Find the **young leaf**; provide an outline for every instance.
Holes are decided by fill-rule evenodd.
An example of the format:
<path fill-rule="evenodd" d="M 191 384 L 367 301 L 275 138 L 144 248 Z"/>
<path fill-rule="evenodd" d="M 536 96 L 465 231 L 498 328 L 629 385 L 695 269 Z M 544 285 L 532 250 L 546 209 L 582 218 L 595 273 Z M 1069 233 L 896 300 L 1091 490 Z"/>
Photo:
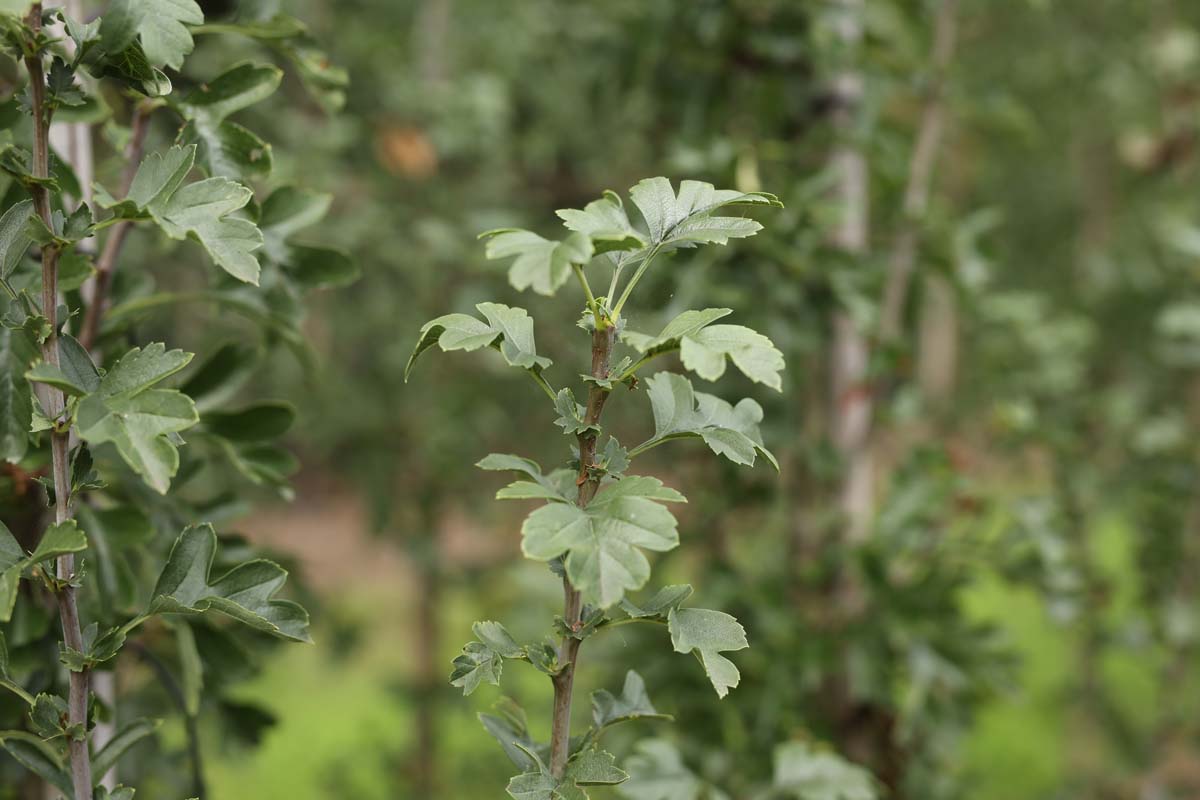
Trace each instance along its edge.
<path fill-rule="evenodd" d="M 572 233 L 560 242 L 548 240 L 530 231 L 515 229 L 498 229 L 481 234 L 481 238 L 488 237 L 485 253 L 488 259 L 501 259 L 515 257 L 508 274 L 511 285 L 518 290 L 530 288 L 540 294 L 551 296 L 569 279 L 573 265 L 585 266 L 594 254 L 592 240 L 584 234 Z"/>
<path fill-rule="evenodd" d="M 173 547 L 156 585 L 148 613 L 204 614 L 214 611 L 239 621 L 252 628 L 281 638 L 309 642 L 307 611 L 294 602 L 273 598 L 286 580 L 288 572 L 273 562 L 258 558 L 240 564 L 213 581 L 210 574 L 217 547 L 217 535 L 210 524 L 186 528 Z"/>
<path fill-rule="evenodd" d="M 449 314 L 427 322 L 421 329 L 420 337 L 405 367 L 405 380 L 407 381 L 416 360 L 423 352 L 437 344 L 445 353 L 456 350 L 473 351 L 489 345 L 498 350 L 509 365 L 518 367 L 537 373 L 551 365 L 550 359 L 537 355 L 534 337 L 533 320 L 524 309 L 510 307 L 496 303 L 484 302 L 475 306 L 486 319 L 486 323 L 465 314 Z"/>
<path fill-rule="evenodd" d="M 462 688 L 465 695 L 471 695 L 483 682 L 498 685 L 503 669 L 503 658 L 523 660 L 528 658 L 526 648 L 519 646 L 502 624 L 493 621 L 475 622 L 472 629 L 478 640 L 466 644 L 462 654 L 453 660 L 454 669 L 451 676 L 451 685 Z"/>
<path fill-rule="evenodd" d="M 592 710 L 593 722 L 599 731 L 623 722 L 641 719 L 672 720 L 671 715 L 661 714 L 655 709 L 647 694 L 644 681 L 636 671 L 628 670 L 622 692 L 619 698 L 602 689 L 592 693 Z"/>
<path fill-rule="evenodd" d="M 186 26 L 203 24 L 204 18 L 200 6 L 193 0 L 115 0 L 102 17 L 100 31 L 101 45 L 109 54 L 125 51 L 137 38 L 149 63 L 156 67 L 165 65 L 177 70 L 181 67 L 185 56 L 193 50 L 192 34 Z"/>
<path fill-rule="evenodd" d="M 645 355 L 650 356 L 679 349 L 684 366 L 706 380 L 715 381 L 725 373 L 727 357 L 750 379 L 781 391 L 781 381 L 779 373 L 785 366 L 783 355 L 768 338 L 744 326 L 730 325 L 710 325 L 713 321 L 731 313 L 730 309 L 707 309 L 703 311 L 686 311 L 676 317 L 655 337 L 627 330 L 622 333 L 622 340 Z"/>
<path fill-rule="evenodd" d="M 586 602 L 606 608 L 620 602 L 625 592 L 640 588 L 650 576 L 650 565 L 641 549 L 663 552 L 672 549 L 679 544 L 675 518 L 660 502 L 686 502 L 682 495 L 650 477 L 629 476 L 602 489 L 585 510 L 569 504 L 553 503 L 533 511 L 522 526 L 522 551 L 533 560 L 547 561 L 566 554 L 565 571 L 575 587 L 583 593 Z"/>
<path fill-rule="evenodd" d="M 561 782 L 556 780 L 544 770 L 524 773 L 511 779 L 507 789 L 509 795 L 516 800 L 588 800 L 587 786 L 618 785 L 630 777 L 615 765 L 615 758 L 605 751 L 586 750 L 575 754 L 568 762 Z"/>
<path fill-rule="evenodd" d="M 675 373 L 661 372 L 647 379 L 647 393 L 651 403 L 655 426 L 654 436 L 634 450 L 639 452 L 657 444 L 675 439 L 693 437 L 702 439 L 713 452 L 739 464 L 754 465 L 756 454 L 762 454 L 778 470 L 778 464 L 774 456 L 763 445 L 758 425 L 763 415 L 761 405 L 747 397 L 734 406 L 715 396 L 695 391 L 688 379 Z"/>
<path fill-rule="evenodd" d="M 37 364 L 26 373 L 25 377 L 31 381 L 51 385 L 72 396 L 81 396 L 97 391 L 101 382 L 101 376 L 86 350 L 75 338 L 63 333 L 59 338 L 60 348 L 60 365 L 54 365 L 43 361 Z"/>
<path fill-rule="evenodd" d="M 25 570 L 35 564 L 64 554 L 80 552 L 87 549 L 87 539 L 72 519 L 49 526 L 45 531 L 31 555 L 26 556 L 8 529 L 0 522 L 0 622 L 7 622 L 11 619 L 20 579 Z"/>
<path fill-rule="evenodd" d="M 591 202 L 583 209 L 561 209 L 556 212 L 569 230 L 584 234 L 590 238 L 596 255 L 607 252 L 638 249 L 647 245 L 647 238 L 632 226 L 619 195 L 611 191 L 605 191 L 602 198 Z"/>
<path fill-rule="evenodd" d="M 183 368 L 191 359 L 192 355 L 179 350 L 167 351 L 162 343 L 155 343 L 143 348 L 134 348 L 121 358 L 101 379 L 97 388 L 81 400 L 76 417 L 80 437 L 91 444 L 113 443 L 127 464 L 158 492 L 165 493 L 178 467 L 178 451 L 170 436 L 194 425 L 199 419 L 192 400 L 178 391 L 150 387 Z"/>
<path fill-rule="evenodd" d="M 678 608 L 670 610 L 669 619 L 669 630 L 675 651 L 681 653 L 695 652 L 719 697 L 724 698 L 730 689 L 736 687 L 740 680 L 740 674 L 736 666 L 720 652 L 741 650 L 749 646 L 744 629 L 735 618 L 722 612 L 704 609 Z"/>
<path fill-rule="evenodd" d="M 600 429 L 598 425 L 588 423 L 584 420 L 585 408 L 577 402 L 571 389 L 565 387 L 557 393 L 555 400 L 555 408 L 559 415 L 553 423 L 563 429 L 565 435 L 576 435 L 587 432 L 599 432 Z"/>
<path fill-rule="evenodd" d="M 761 224 L 749 218 L 713 216 L 713 212 L 731 205 L 762 205 L 783 207 L 774 195 L 759 192 L 745 193 L 732 190 L 716 190 L 711 184 L 690 180 L 681 181 L 677 196 L 668 178 L 658 177 L 643 180 L 630 189 L 630 197 L 641 212 L 649 231 L 651 243 L 662 246 L 690 247 L 700 243 L 726 244 L 729 238 L 741 238 L 753 235 L 763 228 Z"/>
<path fill-rule="evenodd" d="M 806 742 L 796 741 L 779 745 L 774 751 L 774 774 L 773 787 L 781 792 L 783 796 L 797 800 L 876 800 L 881 796 L 870 772 L 842 758 L 833 752 L 816 750 Z"/>
<path fill-rule="evenodd" d="M 479 468 L 492 471 L 515 471 L 528 475 L 533 481 L 515 481 L 497 492 L 496 499 L 541 499 L 564 502 L 573 502 L 572 493 L 577 492 L 571 470 L 557 470 L 548 476 L 543 474 L 539 465 L 532 460 L 509 454 L 490 454 L 475 465 Z"/>

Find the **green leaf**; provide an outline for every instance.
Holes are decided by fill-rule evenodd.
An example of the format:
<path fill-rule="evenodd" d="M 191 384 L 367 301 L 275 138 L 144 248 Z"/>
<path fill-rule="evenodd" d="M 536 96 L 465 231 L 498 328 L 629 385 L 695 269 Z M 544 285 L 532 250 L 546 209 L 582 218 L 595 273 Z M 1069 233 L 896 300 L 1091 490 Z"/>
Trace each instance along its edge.
<path fill-rule="evenodd" d="M 555 410 L 559 413 L 554 423 L 563 429 L 564 434 L 573 435 L 589 432 L 600 432 L 600 426 L 588 423 L 584 420 L 585 408 L 577 402 L 571 389 L 563 387 L 557 394 L 555 400 Z"/>
<path fill-rule="evenodd" d="M 28 446 L 33 407 L 31 388 L 24 376 L 38 355 L 37 343 L 30 326 L 11 327 L 7 325 L 0 325 L 0 458 L 15 463 L 25 456 Z"/>
<path fill-rule="evenodd" d="M 784 796 L 802 800 L 877 800 L 881 795 L 874 780 L 869 771 L 843 759 L 835 753 L 815 749 L 806 742 L 796 741 L 779 745 L 774 751 L 774 774 L 773 787 L 783 792 Z"/>
<path fill-rule="evenodd" d="M 269 97 L 277 89 L 283 73 L 274 66 L 241 63 L 209 82 L 201 85 L 178 104 L 177 108 L 188 122 L 179 133 L 180 143 L 197 145 L 196 163 L 210 175 L 221 175 L 237 178 L 262 176 L 269 173 L 272 163 L 271 146 L 243 127 L 226 119 L 229 115 Z"/>
<path fill-rule="evenodd" d="M 34 730 L 43 740 L 48 741 L 67 736 L 68 705 L 60 696 L 42 693 L 37 695 L 29 712 L 30 721 Z"/>
<path fill-rule="evenodd" d="M 193 145 L 173 146 L 164 154 L 150 154 L 139 167 L 127 198 L 119 202 L 108 196 L 100 196 L 99 202 L 124 218 L 141 219 L 148 214 L 169 237 L 180 240 L 190 237 L 199 242 L 216 264 L 239 280 L 257 285 L 260 268 L 253 252 L 263 245 L 263 235 L 256 225 L 232 214 L 247 205 L 254 195 L 250 189 L 225 177 L 212 177 L 189 184 L 181 183 L 195 162 L 197 146 Z"/>
<path fill-rule="evenodd" d="M 510 284 L 518 290 L 532 289 L 539 294 L 551 296 L 571 277 L 572 265 L 586 265 L 594 255 L 592 240 L 584 234 L 572 233 L 560 242 L 548 240 L 533 232 L 519 229 L 497 229 L 480 235 L 489 238 L 484 252 L 489 260 L 514 258 L 508 273 Z"/>
<path fill-rule="evenodd" d="M 73 791 L 71 777 L 63 766 L 61 757 L 56 749 L 36 735 L 22 731 L 11 731 L 0 731 L 0 745 L 20 764 L 65 794 L 68 798 L 73 796 Z"/>
<path fill-rule="evenodd" d="M 556 470 L 548 476 L 543 474 L 540 465 L 532 460 L 509 454 L 490 454 L 475 465 L 479 468 L 491 471 L 516 471 L 530 476 L 533 481 L 515 481 L 497 492 L 496 499 L 541 499 L 564 502 L 573 502 L 572 493 L 578 490 L 574 487 L 573 473 L 569 470 Z"/>
<path fill-rule="evenodd" d="M 736 687 L 740 680 L 740 673 L 734 664 L 719 653 L 743 649 L 749 646 L 744 629 L 735 618 L 722 612 L 704 609 L 674 608 L 669 613 L 669 630 L 675 651 L 681 653 L 695 652 L 719 697 L 724 698 L 730 689 Z"/>
<path fill-rule="evenodd" d="M 166 351 L 164 344 L 156 343 L 129 351 L 103 376 L 97 389 L 80 402 L 76 417 L 80 437 L 91 444 L 113 443 L 126 463 L 157 491 L 165 493 L 178 467 L 178 451 L 170 436 L 190 427 L 199 420 L 192 400 L 178 391 L 152 388 L 157 383 L 186 366 L 193 356 L 180 350 Z"/>
<path fill-rule="evenodd" d="M 620 723 L 642 719 L 671 720 L 672 716 L 660 713 L 655 709 L 647 694 L 644 681 L 636 671 L 628 670 L 620 697 L 602 689 L 592 693 L 592 714 L 594 724 L 599 731 Z"/>
<path fill-rule="evenodd" d="M 14 204 L 8 208 L 0 218 L 0 276 L 7 279 L 21 262 L 32 241 L 27 232 L 27 224 L 33 213 L 32 201 L 26 200 Z"/>
<path fill-rule="evenodd" d="M 136 558 L 142 548 L 155 537 L 155 528 L 146 513 L 135 506 L 123 505 L 99 509 L 87 504 L 79 504 L 76 510 L 77 521 L 86 533 L 93 554 L 89 561 L 94 581 L 89 576 L 89 583 L 96 587 L 107 618 L 114 614 L 134 611 L 139 602 L 137 577 L 130 563 L 130 557 Z"/>
<path fill-rule="evenodd" d="M 213 177 L 182 186 L 164 202 L 156 201 L 147 208 L 155 220 L 168 236 L 180 240 L 192 236 L 202 245 L 216 264 L 240 280 L 257 286 L 260 266 L 252 252 L 262 246 L 262 234 L 253 222 L 229 215 L 247 204 L 254 195 L 249 188 L 223 177 Z"/>
<path fill-rule="evenodd" d="M 626 760 L 630 778 L 618 791 L 626 800 L 701 800 L 707 797 L 705 783 L 686 767 L 677 748 L 667 740 L 652 739 L 640 741 L 636 746 L 634 754 Z"/>
<path fill-rule="evenodd" d="M 465 314 L 449 314 L 427 322 L 421 329 L 419 339 L 406 365 L 405 376 L 406 382 L 416 360 L 424 352 L 436 344 L 445 352 L 458 350 L 473 351 L 488 345 L 500 351 L 508 364 L 538 373 L 552 363 L 548 358 L 537 356 L 532 319 L 525 310 L 486 301 L 475 306 L 486 319 L 486 323 Z"/>
<path fill-rule="evenodd" d="M 686 311 L 676 317 L 655 337 L 627 330 L 622 333 L 622 340 L 645 355 L 650 356 L 679 349 L 684 366 L 706 380 L 715 381 L 724 374 L 727 358 L 751 380 L 765 384 L 781 392 L 782 387 L 779 373 L 785 366 L 783 355 L 768 338 L 746 327 L 734 325 L 710 325 L 713 321 L 732 313 L 729 309 L 718 308 L 701 311 Z"/>
<path fill-rule="evenodd" d="M 495 738 L 511 761 L 519 768 L 526 771 L 531 771 L 537 769 L 537 763 L 528 753 L 536 753 L 544 747 L 535 742 L 529 734 L 527 718 L 524 710 L 511 698 L 503 697 L 493 705 L 494 714 L 479 713 L 478 717 L 485 730 Z"/>
<path fill-rule="evenodd" d="M 153 734 L 159 726 L 159 722 L 146 719 L 139 719 L 124 724 L 115 732 L 110 740 L 92 756 L 92 768 L 94 776 L 101 778 L 111 770 L 124 753 L 141 740 Z"/>
<path fill-rule="evenodd" d="M 677 196 L 668 178 L 658 177 L 643 180 L 630 189 L 630 197 L 641 212 L 648 228 L 651 243 L 662 246 L 690 247 L 700 243 L 726 244 L 729 238 L 741 238 L 753 235 L 763 228 L 761 224 L 749 218 L 713 216 L 713 212 L 732 205 L 761 205 L 783 207 L 774 195 L 759 192 L 745 193 L 732 190 L 716 190 L 711 184 L 690 180 L 681 181 Z"/>
<path fill-rule="evenodd" d="M 182 66 L 184 57 L 193 50 L 193 39 L 187 25 L 201 25 L 204 21 L 202 10 L 194 0 L 115 0 L 102 17 L 100 30 L 101 46 L 110 53 L 124 52 L 137 38 L 149 63 L 155 67 L 165 65 L 177 70 Z"/>
<path fill-rule="evenodd" d="M 470 695 L 483 683 L 499 685 L 503 667 L 503 659 L 500 654 L 480 642 L 470 642 L 464 648 L 462 653 L 454 659 L 450 681 L 452 685 L 462 689 L 464 696 Z"/>
<path fill-rule="evenodd" d="M 533 511 L 522 526 L 522 549 L 526 556 L 534 560 L 548 561 L 566 554 L 565 572 L 588 603 L 606 608 L 619 602 L 626 592 L 643 586 L 650 575 L 650 566 L 642 550 L 667 551 L 679 544 L 675 518 L 660 502 L 685 502 L 684 497 L 652 477 L 630 476 L 602 488 L 586 509 L 563 503 L 553 503 Z"/>
<path fill-rule="evenodd" d="M 81 396 L 97 391 L 101 382 L 101 376 L 90 355 L 76 339 L 66 334 L 61 334 L 59 340 L 60 365 L 56 365 L 40 362 L 27 372 L 25 376 L 28 380 L 47 384 L 55 387 L 72 396 Z"/>
<path fill-rule="evenodd" d="M 639 606 L 626 599 L 621 601 L 621 609 L 628 617 L 636 619 L 648 619 L 659 618 L 665 622 L 669 613 L 680 606 L 693 592 L 691 585 L 670 585 L 659 590 L 649 600 L 645 601 Z"/>
<path fill-rule="evenodd" d="M 568 229 L 587 235 L 591 241 L 596 255 L 607 252 L 638 249 L 647 245 L 647 238 L 632 226 L 619 195 L 611 191 L 605 191 L 602 198 L 591 202 L 583 210 L 573 209 L 561 209 L 556 212 Z"/>
<path fill-rule="evenodd" d="M 88 548 L 86 538 L 73 519 L 47 527 L 33 553 L 27 557 L 7 528 L 0 524 L 0 622 L 8 622 L 11 618 L 16 599 L 20 579 L 25 570 L 37 563 L 70 553 L 80 552 Z"/>
<path fill-rule="evenodd" d="M 30 565 L 69 554 L 81 552 L 87 549 L 87 540 L 83 531 L 79 529 L 74 520 L 68 519 L 50 526 L 46 529 L 34 550 L 27 560 Z"/>
<path fill-rule="evenodd" d="M 307 611 L 294 602 L 273 598 L 286 580 L 288 572 L 272 561 L 256 559 L 239 564 L 214 581 L 210 574 L 217 547 L 217 535 L 210 524 L 186 528 L 173 547 L 156 585 L 148 613 L 205 614 L 215 612 L 233 618 L 256 630 L 289 640 L 310 642 Z"/>
<path fill-rule="evenodd" d="M 508 794 L 517 800 L 587 800 L 589 796 L 584 787 L 604 785 L 618 785 L 630 777 L 615 765 L 615 759 L 610 753 L 594 750 L 585 750 L 576 754 L 569 760 L 562 781 L 557 781 L 545 771 L 529 772 L 512 778 L 507 788 Z"/>
<path fill-rule="evenodd" d="M 290 429 L 295 421 L 296 411 L 291 404 L 280 402 L 265 402 L 236 411 L 226 412 L 209 412 L 203 416 L 202 425 L 205 431 L 235 442 L 257 442 L 270 440 L 280 437 Z"/>
<path fill-rule="evenodd" d="M 721 455 L 738 464 L 753 465 L 757 454 L 761 454 L 778 470 L 778 464 L 774 456 L 763 445 L 758 425 L 763 415 L 761 405 L 747 397 L 734 406 L 715 396 L 694 391 L 691 383 L 683 375 L 661 372 L 647 379 L 647 393 L 651 403 L 655 426 L 654 436 L 634 450 L 639 451 L 670 440 L 695 437 L 704 441 L 714 453 Z"/>
<path fill-rule="evenodd" d="M 474 623 L 473 628 L 477 640 L 467 644 L 460 655 L 454 659 L 450 685 L 462 688 L 465 695 L 470 695 L 483 683 L 498 685 L 503 669 L 503 658 L 527 659 L 525 648 L 519 646 L 505 628 L 499 622 L 486 621 Z"/>

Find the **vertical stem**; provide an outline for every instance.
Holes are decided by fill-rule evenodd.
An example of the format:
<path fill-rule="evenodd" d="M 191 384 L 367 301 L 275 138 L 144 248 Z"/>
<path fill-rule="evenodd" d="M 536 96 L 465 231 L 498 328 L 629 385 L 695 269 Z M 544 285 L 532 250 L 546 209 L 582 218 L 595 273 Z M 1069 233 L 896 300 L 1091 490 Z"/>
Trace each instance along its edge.
<path fill-rule="evenodd" d="M 85 293 L 90 299 L 85 310 L 80 335 L 80 343 L 90 351 L 94 348 L 101 320 L 106 309 L 109 293 L 119 254 L 133 223 L 127 219 L 113 225 L 96 265 L 96 272 Z M 125 166 L 122 177 L 121 192 L 122 198 L 128 194 L 141 159 L 149 126 L 150 108 L 140 104 L 135 107 L 131 121 L 131 135 L 125 151 Z"/>
<path fill-rule="evenodd" d="M 88 671 L 69 671 L 68 722 L 71 726 L 80 726 L 84 732 L 82 738 L 68 740 L 68 750 L 75 800 L 92 800 L 92 781 L 87 739 Z M 50 113 L 45 104 L 45 77 L 40 53 L 25 58 L 25 64 L 29 74 L 33 120 L 33 157 L 31 167 L 34 178 L 49 178 L 49 133 Z M 53 245 L 42 248 L 42 307 L 49 324 L 49 333 L 42 347 L 43 358 L 47 363 L 59 365 L 59 354 L 57 308 L 58 299 L 57 282 L 58 249 Z M 71 493 L 68 432 L 55 430 L 51 435 L 52 469 L 56 500 L 56 524 L 71 519 Z M 64 585 L 57 597 L 65 645 L 78 651 L 84 651 L 75 590 L 71 585 Z M 52 223 L 49 192 L 43 185 L 34 185 L 31 191 L 35 211 L 49 227 Z M 49 418 L 59 424 L 65 405 L 64 393 L 53 389 L 46 394 L 50 406 L 45 409 Z M 66 554 L 57 559 L 57 576 L 64 582 L 74 576 L 74 555 Z M 41 3 L 34 3 L 27 18 L 27 24 L 36 31 L 41 29 Z"/>
<path fill-rule="evenodd" d="M 553 678 L 554 696 L 552 724 L 550 770 L 555 778 L 562 778 L 570 752 L 570 721 L 573 687 L 581 641 L 571 636 L 563 636 L 559 650 L 559 662 L 564 665 L 562 672 Z M 594 465 L 598 437 L 594 430 L 578 435 L 580 469 L 577 481 L 579 488 L 577 505 L 584 509 L 595 495 L 599 487 L 599 478 L 592 475 L 589 469 Z M 615 340 L 615 327 L 597 320 L 597 328 L 592 335 L 591 376 L 603 379 L 609 376 L 611 356 Z M 564 619 L 569 627 L 576 628 L 581 621 L 582 601 L 580 593 L 573 587 L 568 577 L 564 576 Z M 589 425 L 598 425 L 609 392 L 591 383 L 584 418 Z"/>
<path fill-rule="evenodd" d="M 868 440 L 874 400 L 868 378 L 869 352 L 866 337 L 848 313 L 839 310 L 833 318 L 830 358 L 832 441 L 847 466 L 839 498 L 839 508 L 844 519 L 846 542 L 860 543 L 868 532 L 873 506 L 874 472 Z M 863 0 L 836 0 L 840 10 L 836 31 L 843 47 L 844 65 L 833 79 L 834 109 L 833 124 L 839 142 L 831 157 L 832 165 L 838 177 L 835 191 L 840 207 L 840 221 L 832 235 L 832 244 L 850 257 L 859 258 L 866 254 L 869 243 L 869 195 L 867 163 L 855 130 L 863 95 L 863 76 L 854 63 L 862 36 Z"/>

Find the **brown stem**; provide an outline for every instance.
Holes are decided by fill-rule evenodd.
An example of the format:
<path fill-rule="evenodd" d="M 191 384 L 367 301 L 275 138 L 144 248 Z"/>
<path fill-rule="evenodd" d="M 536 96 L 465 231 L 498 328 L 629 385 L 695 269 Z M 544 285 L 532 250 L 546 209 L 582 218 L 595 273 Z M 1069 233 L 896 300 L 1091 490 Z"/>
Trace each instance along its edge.
<path fill-rule="evenodd" d="M 96 270 L 80 333 L 80 342 L 89 352 L 93 349 L 98 334 L 100 322 L 108 304 L 108 297 L 118 257 L 133 223 L 128 220 L 123 220 L 114 224 L 96 264 Z M 124 153 L 125 163 L 121 184 L 121 197 L 128 194 L 143 154 L 149 125 L 150 108 L 144 104 L 138 104 L 134 109 L 131 121 L 131 136 Z"/>
<path fill-rule="evenodd" d="M 87 741 L 88 671 L 69 671 L 68 723 L 83 730 L 82 738 L 67 741 L 75 800 L 92 800 L 91 768 Z M 30 78 L 31 105 L 33 116 L 33 157 L 31 167 L 33 178 L 49 178 L 49 136 L 50 112 L 45 103 L 45 77 L 40 53 L 26 57 L 25 62 Z M 57 268 L 59 252 L 55 245 L 42 247 L 42 310 L 48 322 L 49 334 L 41 347 L 45 362 L 59 365 Z M 74 577 L 74 556 L 66 553 L 57 559 L 57 576 L 64 584 L 57 596 L 65 646 L 80 652 L 84 651 L 75 588 L 64 582 Z M 56 524 L 71 519 L 71 491 L 68 432 L 55 430 L 51 435 L 52 470 L 56 502 Z M 34 208 L 46 225 L 52 226 L 49 191 L 43 184 L 34 184 L 31 189 Z M 48 399 L 47 416 L 57 424 L 61 422 L 66 400 L 62 392 L 50 389 L 45 395 Z M 35 31 L 41 31 L 41 3 L 34 3 L 26 22 Z"/>
<path fill-rule="evenodd" d="M 570 753 L 570 721 L 573 687 L 581 641 L 571 636 L 563 636 L 559 650 L 559 662 L 566 666 L 554 679 L 554 700 L 552 724 L 550 770 L 555 779 L 563 776 Z M 592 474 L 591 469 L 594 465 L 598 434 L 592 430 L 578 435 L 580 469 L 577 481 L 579 488 L 577 505 L 584 509 L 595 495 L 599 487 L 599 477 Z M 591 376 L 602 379 L 609 376 L 611 355 L 615 339 L 615 328 L 610 325 L 595 330 L 592 335 Z M 564 619 L 569 627 L 576 628 L 581 621 L 582 601 L 580 593 L 573 587 L 568 577 L 564 576 Z M 588 425 L 597 425 L 608 396 L 608 391 L 593 383 L 590 387 L 584 420 Z"/>

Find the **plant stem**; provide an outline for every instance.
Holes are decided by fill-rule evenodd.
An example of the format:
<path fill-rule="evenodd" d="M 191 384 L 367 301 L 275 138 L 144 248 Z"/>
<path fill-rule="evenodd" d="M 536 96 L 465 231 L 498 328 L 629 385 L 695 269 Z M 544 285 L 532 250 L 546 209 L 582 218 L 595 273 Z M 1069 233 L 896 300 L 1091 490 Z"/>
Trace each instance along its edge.
<path fill-rule="evenodd" d="M 68 739 L 68 750 L 75 800 L 92 800 L 92 780 L 87 738 L 88 671 L 69 671 L 68 724 L 84 731 L 80 739 Z M 49 178 L 49 134 L 50 112 L 45 103 L 45 77 L 40 52 L 26 57 L 25 64 L 29 74 L 33 125 L 33 155 L 31 168 L 34 178 Z M 58 299 L 57 282 L 58 248 L 50 245 L 42 248 L 42 309 L 48 321 L 49 333 L 41 348 L 45 362 L 58 366 L 59 354 L 57 309 Z M 80 652 L 84 652 L 75 588 L 65 582 L 74 578 L 74 555 L 68 554 L 57 557 L 57 576 L 64 584 L 57 594 L 57 598 L 65 646 Z M 52 469 L 56 503 L 56 524 L 71 519 L 71 491 L 68 431 L 55 429 L 51 434 Z M 33 184 L 31 191 L 34 207 L 44 223 L 53 230 L 49 192 L 43 184 Z M 48 399 L 47 416 L 59 424 L 66 404 L 63 392 L 51 388 L 45 395 Z M 36 32 L 41 30 L 41 3 L 34 3 L 25 21 Z"/>
<path fill-rule="evenodd" d="M 655 245 L 649 252 L 646 257 L 639 266 L 623 290 L 620 298 L 613 308 L 613 320 L 619 318 L 620 313 L 634 288 L 653 260 L 657 255 L 661 249 L 661 245 Z"/>
<path fill-rule="evenodd" d="M 562 672 L 553 678 L 554 692 L 550 766 L 551 774 L 557 779 L 562 779 L 570 753 L 570 717 L 574 679 L 577 668 L 581 641 L 571 636 L 563 636 L 559 650 L 559 661 L 563 666 Z M 577 505 L 584 509 L 595 495 L 599 487 L 599 477 L 594 476 L 590 469 L 594 465 L 598 435 L 594 430 L 578 435 L 580 469 L 577 481 L 579 488 Z M 601 379 L 608 377 L 616 329 L 611 325 L 602 325 L 597 319 L 597 327 L 592 334 L 591 376 Z M 569 627 L 577 627 L 581 620 L 582 597 L 564 574 L 564 619 Z M 609 393 L 598 385 L 590 384 L 584 421 L 590 425 L 597 425 Z"/>
<path fill-rule="evenodd" d="M 96 272 L 90 292 L 90 300 L 86 308 L 80 335 L 80 342 L 89 352 L 93 349 L 98 334 L 100 322 L 106 309 L 110 289 L 119 254 L 133 223 L 129 220 L 122 220 L 114 224 L 96 265 Z M 121 190 L 122 198 L 128 194 L 141 159 L 149 126 L 150 107 L 139 103 L 134 109 L 131 121 L 131 136 L 125 151 L 125 166 L 122 177 Z"/>

